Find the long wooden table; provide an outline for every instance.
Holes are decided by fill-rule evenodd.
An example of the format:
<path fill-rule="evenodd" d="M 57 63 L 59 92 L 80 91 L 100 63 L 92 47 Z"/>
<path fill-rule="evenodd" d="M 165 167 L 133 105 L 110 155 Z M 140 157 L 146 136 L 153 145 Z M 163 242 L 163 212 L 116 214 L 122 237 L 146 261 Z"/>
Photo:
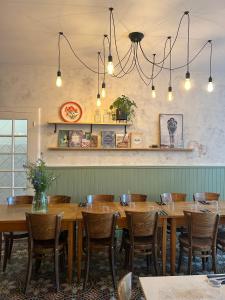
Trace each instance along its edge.
<path fill-rule="evenodd" d="M 210 284 L 208 279 L 206 275 L 190 275 L 188 276 L 177 276 L 155 277 L 139 277 L 140 281 L 143 292 L 146 300 L 166 300 L 170 299 L 177 300 L 191 300 L 195 299 L 204 300 L 220 300 L 225 299 L 225 285 L 222 285 L 219 289 L 218 287 L 214 287 Z"/>
<path fill-rule="evenodd" d="M 68 230 L 68 264 L 67 273 L 68 283 L 72 283 L 73 266 L 74 250 L 74 225 L 77 218 L 77 210 L 78 204 L 68 203 L 70 204 L 59 204 L 49 205 L 49 213 L 63 213 L 62 228 L 64 230 Z M 26 231 L 27 229 L 25 217 L 25 212 L 31 212 L 31 205 L 15 205 L 17 206 L 0 205 L 0 232 L 9 231 L 15 232 L 20 231 Z"/>
<path fill-rule="evenodd" d="M 218 210 L 214 207 L 211 205 L 206 205 L 200 204 L 196 205 L 195 203 L 191 201 L 186 201 L 188 202 L 181 202 L 173 203 L 173 205 L 162 205 L 164 212 L 165 210 L 168 215 L 168 222 L 171 226 L 170 231 L 170 267 L 171 275 L 175 275 L 176 271 L 176 246 L 177 240 L 176 229 L 182 226 L 185 226 L 186 224 L 183 211 L 185 210 L 192 211 L 199 211 L 207 209 L 208 210 L 214 213 L 216 213 L 220 214 L 220 223 L 223 224 L 225 223 L 225 201 L 219 201 L 218 204 Z"/>
<path fill-rule="evenodd" d="M 111 203 L 97 203 L 91 206 L 83 208 L 78 207 L 77 222 L 78 226 L 77 247 L 77 270 L 78 282 L 81 278 L 81 269 L 82 257 L 83 249 L 82 251 L 83 235 L 83 230 L 82 211 L 88 211 L 102 213 L 100 212 L 114 211 L 119 212 L 120 216 L 118 219 L 117 224 L 118 228 L 127 228 L 125 211 L 128 210 L 140 211 L 157 210 L 159 211 L 164 209 L 154 202 L 142 202 L 144 203 L 137 202 L 130 207 L 128 206 L 121 206 L 119 202 L 113 202 Z M 166 272 L 166 248 L 167 220 L 167 216 L 160 216 L 160 224 L 162 227 L 162 272 L 164 276 Z"/>

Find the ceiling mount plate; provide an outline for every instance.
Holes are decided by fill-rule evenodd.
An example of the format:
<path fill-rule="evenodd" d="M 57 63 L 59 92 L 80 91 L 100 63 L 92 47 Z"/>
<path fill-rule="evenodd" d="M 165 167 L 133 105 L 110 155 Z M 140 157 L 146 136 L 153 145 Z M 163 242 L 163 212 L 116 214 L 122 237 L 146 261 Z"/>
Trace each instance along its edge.
<path fill-rule="evenodd" d="M 140 32 L 131 32 L 129 35 L 129 37 L 131 41 L 131 42 L 138 43 L 144 38 L 144 34 Z"/>

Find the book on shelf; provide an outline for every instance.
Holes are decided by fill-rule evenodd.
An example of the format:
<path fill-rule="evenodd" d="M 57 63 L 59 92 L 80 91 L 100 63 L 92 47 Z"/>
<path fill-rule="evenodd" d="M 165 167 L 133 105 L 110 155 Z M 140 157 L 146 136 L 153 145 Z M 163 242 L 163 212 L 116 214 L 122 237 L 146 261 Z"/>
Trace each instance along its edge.
<path fill-rule="evenodd" d="M 115 148 L 115 132 L 113 131 L 102 131 L 102 136 L 101 134 L 102 139 L 101 144 L 102 142 L 102 147 L 105 148 Z"/>
<path fill-rule="evenodd" d="M 143 148 L 144 146 L 144 140 L 143 133 L 141 132 L 132 132 L 131 135 L 131 148 L 137 149 L 138 148 Z"/>
<path fill-rule="evenodd" d="M 90 132 L 86 132 L 83 134 L 81 146 L 83 148 L 89 148 L 90 146 L 91 138 L 91 134 Z"/>
<path fill-rule="evenodd" d="M 126 133 L 127 134 L 121 133 L 116 133 L 116 148 L 130 148 L 130 134 Z"/>
<path fill-rule="evenodd" d="M 90 143 L 90 147 L 93 148 L 97 148 L 98 146 L 98 135 L 96 134 L 91 134 Z"/>
<path fill-rule="evenodd" d="M 74 147 L 78 148 L 82 146 L 83 131 L 81 130 L 70 130 L 69 133 L 69 147 Z"/>
<path fill-rule="evenodd" d="M 69 130 L 59 130 L 58 135 L 58 147 L 68 147 L 69 145 Z"/>

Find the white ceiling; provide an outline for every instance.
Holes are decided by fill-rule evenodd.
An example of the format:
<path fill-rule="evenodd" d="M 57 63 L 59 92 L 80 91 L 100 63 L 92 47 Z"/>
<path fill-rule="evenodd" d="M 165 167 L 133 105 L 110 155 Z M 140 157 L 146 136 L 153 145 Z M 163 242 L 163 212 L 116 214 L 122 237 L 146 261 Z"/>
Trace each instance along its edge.
<path fill-rule="evenodd" d="M 128 33 L 132 31 L 142 31 L 145 35 L 143 46 L 148 55 L 156 52 L 158 56 L 162 55 L 162 50 L 165 38 L 169 35 L 174 36 L 182 13 L 186 10 L 190 10 L 191 20 L 191 51 L 197 50 L 208 39 L 214 40 L 214 67 L 219 71 L 223 71 L 225 64 L 224 54 L 225 44 L 225 0 L 117 0 L 108 1 L 103 0 L 0 0 L 0 32 L 1 36 L 0 51 L 0 64 L 7 64 L 38 65 L 57 67 L 57 33 L 62 30 L 70 40 L 74 48 L 83 59 L 94 67 L 96 63 L 96 52 L 101 49 L 103 33 L 108 33 L 109 27 L 108 7 L 113 6 L 117 29 L 117 35 L 119 47 L 121 54 L 125 53 L 129 46 Z M 186 53 L 185 24 L 184 22 L 173 59 L 173 64 L 184 62 Z M 62 47 L 62 64 L 66 65 L 71 64 L 76 67 L 80 66 L 74 59 L 67 46 L 63 40 Z M 206 50 L 200 59 L 200 65 L 208 64 L 209 50 Z"/>

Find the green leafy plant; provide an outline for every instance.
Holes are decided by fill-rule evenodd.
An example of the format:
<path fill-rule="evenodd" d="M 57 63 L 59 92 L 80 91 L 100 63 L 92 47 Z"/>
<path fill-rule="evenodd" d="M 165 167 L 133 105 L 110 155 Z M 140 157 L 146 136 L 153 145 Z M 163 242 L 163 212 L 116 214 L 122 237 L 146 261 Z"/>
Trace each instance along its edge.
<path fill-rule="evenodd" d="M 122 95 L 119 97 L 111 104 L 110 109 L 112 112 L 119 111 L 126 115 L 126 119 L 129 121 L 131 121 L 135 116 L 135 108 L 137 108 L 137 106 L 135 102 L 128 97 L 124 95 Z"/>

